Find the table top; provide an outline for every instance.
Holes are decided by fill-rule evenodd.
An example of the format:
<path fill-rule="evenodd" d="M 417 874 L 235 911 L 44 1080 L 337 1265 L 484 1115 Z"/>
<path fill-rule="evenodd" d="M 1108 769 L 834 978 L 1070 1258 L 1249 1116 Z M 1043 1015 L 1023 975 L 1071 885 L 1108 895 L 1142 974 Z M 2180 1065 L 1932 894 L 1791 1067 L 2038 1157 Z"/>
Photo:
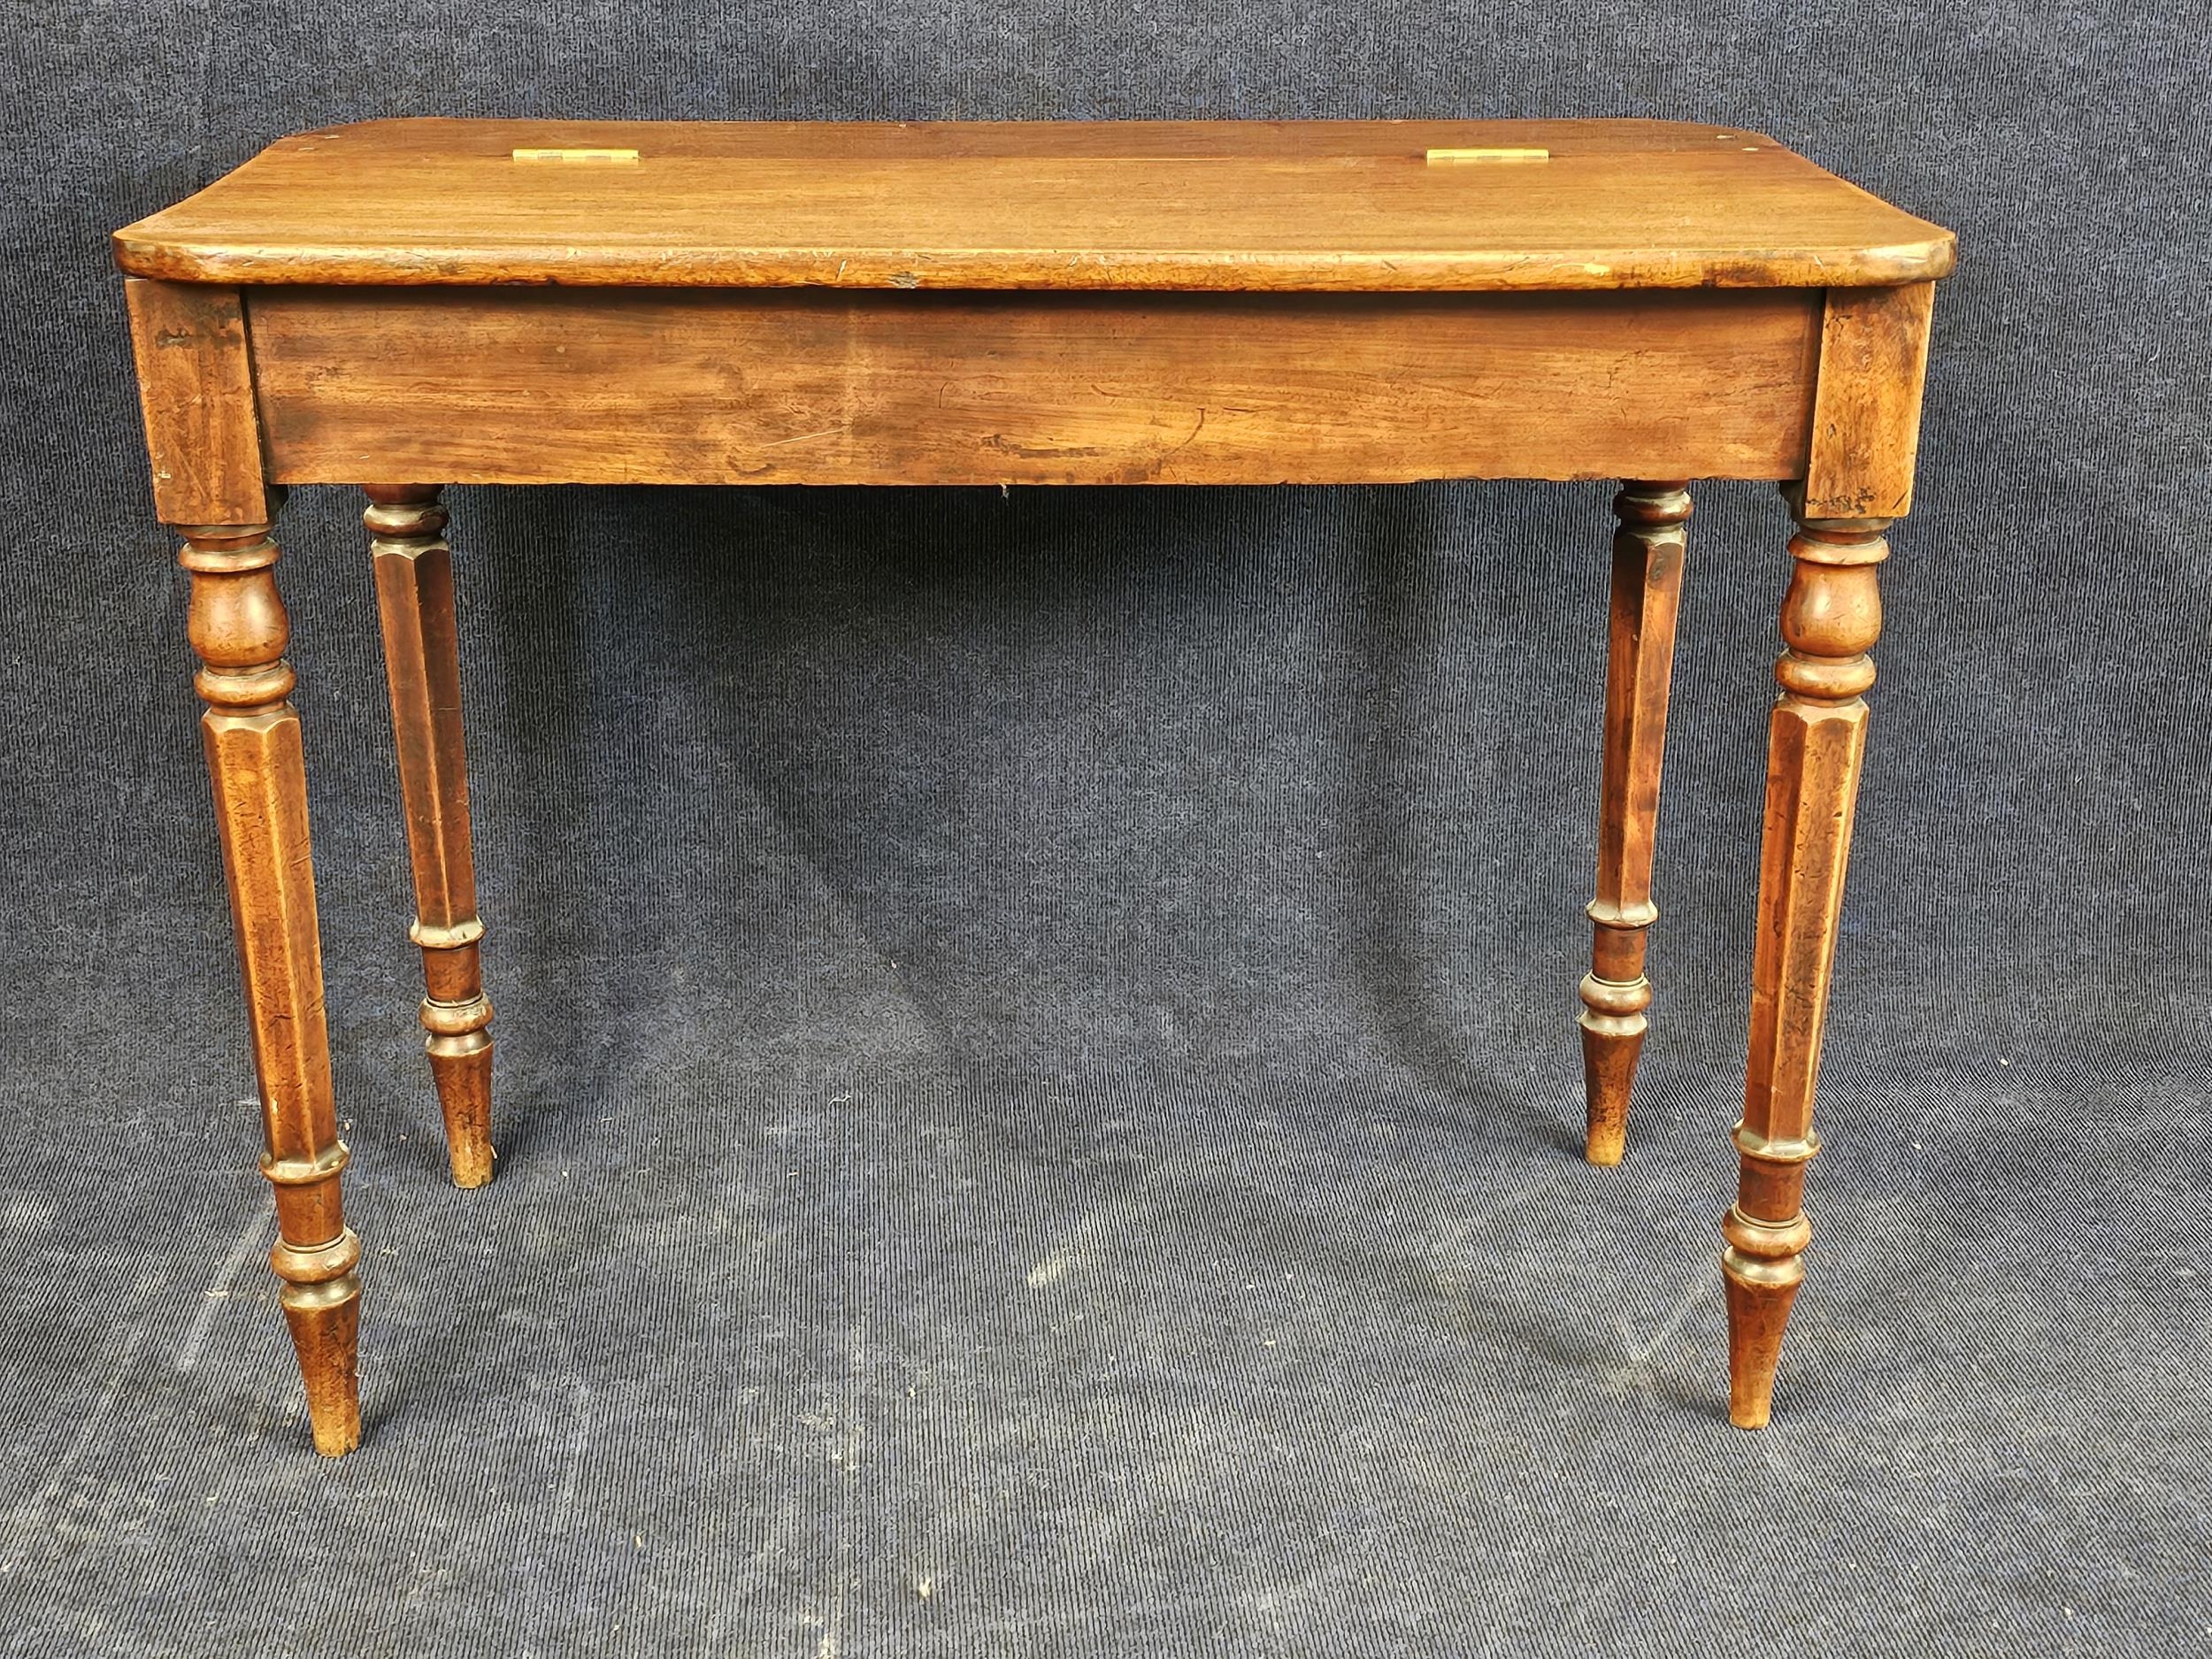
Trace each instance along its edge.
<path fill-rule="evenodd" d="M 1937 278 L 1950 270 L 1954 239 L 1758 134 L 1735 129 L 1644 120 L 1525 121 L 823 124 L 559 122 L 418 119 L 353 125 L 283 139 L 203 192 L 115 234 L 118 263 L 134 275 L 217 283 L 434 284 L 1367 291 L 1892 285 Z"/>

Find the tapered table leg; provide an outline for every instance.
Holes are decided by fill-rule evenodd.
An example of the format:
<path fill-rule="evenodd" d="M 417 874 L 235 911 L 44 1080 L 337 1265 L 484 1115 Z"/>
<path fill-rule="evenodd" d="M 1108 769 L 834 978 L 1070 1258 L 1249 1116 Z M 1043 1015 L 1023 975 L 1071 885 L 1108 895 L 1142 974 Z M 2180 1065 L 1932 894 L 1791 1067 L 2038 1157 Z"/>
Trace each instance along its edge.
<path fill-rule="evenodd" d="M 1621 523 L 1614 541 L 1596 896 L 1587 910 L 1593 924 L 1593 967 L 1579 987 L 1587 1116 L 1586 1157 L 1593 1164 L 1615 1164 L 1623 1157 L 1629 1101 L 1653 994 L 1644 969 L 1647 931 L 1658 914 L 1649 895 L 1671 672 L 1690 498 L 1681 483 L 1629 481 L 1613 503 Z"/>
<path fill-rule="evenodd" d="M 1811 1236 L 1801 1202 L 1806 1165 L 1817 1150 L 1812 1110 L 1868 711 L 1863 695 L 1876 678 L 1870 652 L 1882 622 L 1876 566 L 1887 555 L 1886 519 L 1803 519 L 1789 547 L 1795 564 L 1780 618 L 1786 650 L 1774 671 L 1781 691 L 1772 711 L 1744 1117 L 1733 1133 L 1740 1154 L 1740 1195 L 1723 1222 L 1731 1355 L 1731 1421 L 1747 1429 L 1766 1425 L 1784 1327 L 1804 1273 L 1801 1255 Z"/>
<path fill-rule="evenodd" d="M 203 664 L 195 682 L 208 706 L 202 724 L 242 964 L 267 1144 L 261 1168 L 274 1187 L 280 1239 L 271 1256 L 303 1379 L 317 1450 L 342 1455 L 359 1442 L 357 1368 L 360 1242 L 343 1220 L 339 1180 L 349 1154 L 336 1136 L 299 721 L 288 698 L 296 677 L 283 657 L 289 626 L 273 577 L 278 551 L 266 524 L 185 527 L 180 563 L 192 574 L 188 635 Z"/>
<path fill-rule="evenodd" d="M 434 486 L 370 486 L 365 520 L 370 533 L 417 909 L 410 936 L 422 952 L 426 991 L 419 1013 L 446 1129 L 453 1180 L 463 1188 L 482 1186 L 492 1178 L 491 1112 L 492 1010 L 481 983 L 480 944 L 485 929 L 477 913 L 460 695 L 457 634 L 449 552 L 442 534 L 448 518 Z"/>

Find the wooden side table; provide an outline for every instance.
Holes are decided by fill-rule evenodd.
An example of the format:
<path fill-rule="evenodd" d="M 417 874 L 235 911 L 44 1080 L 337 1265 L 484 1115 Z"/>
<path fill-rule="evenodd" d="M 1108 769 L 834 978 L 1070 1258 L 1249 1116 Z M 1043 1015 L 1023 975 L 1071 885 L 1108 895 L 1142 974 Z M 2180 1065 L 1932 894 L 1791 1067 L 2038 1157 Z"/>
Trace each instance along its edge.
<path fill-rule="evenodd" d="M 1591 1163 L 1617 1162 L 1651 990 L 1642 970 L 1662 750 L 1690 479 L 1781 480 L 1796 522 L 1771 726 L 1739 1195 L 1724 1219 L 1733 1422 L 1764 1425 L 1784 1325 L 1801 1279 L 1812 1102 L 1877 640 L 1885 528 L 1909 507 L 1933 283 L 1951 268 L 1953 240 L 1754 133 L 1657 122 L 986 125 L 588 124 L 428 120 L 378 122 L 287 138 L 196 196 L 118 233 L 159 515 L 182 535 L 206 749 L 242 958 L 280 1237 L 272 1253 L 321 1453 L 356 1446 L 359 1240 L 343 1221 L 300 737 L 270 525 L 281 485 L 365 484 L 428 992 L 420 1011 L 458 1184 L 490 1179 L 491 1010 L 480 975 L 452 584 L 437 483 L 873 483 L 1371 482 L 1441 478 L 1628 479 L 1617 499 L 1592 972 L 1580 984 Z"/>

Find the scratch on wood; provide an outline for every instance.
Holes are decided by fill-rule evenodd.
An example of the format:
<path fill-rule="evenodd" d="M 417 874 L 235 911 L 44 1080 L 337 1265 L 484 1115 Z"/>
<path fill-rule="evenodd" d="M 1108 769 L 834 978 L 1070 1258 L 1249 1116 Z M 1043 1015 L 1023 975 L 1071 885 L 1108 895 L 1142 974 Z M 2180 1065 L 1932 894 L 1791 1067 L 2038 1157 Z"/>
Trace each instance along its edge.
<path fill-rule="evenodd" d="M 841 434 L 850 433 L 850 425 L 840 425 L 815 431 L 767 442 L 759 448 L 772 448 L 809 442 Z"/>

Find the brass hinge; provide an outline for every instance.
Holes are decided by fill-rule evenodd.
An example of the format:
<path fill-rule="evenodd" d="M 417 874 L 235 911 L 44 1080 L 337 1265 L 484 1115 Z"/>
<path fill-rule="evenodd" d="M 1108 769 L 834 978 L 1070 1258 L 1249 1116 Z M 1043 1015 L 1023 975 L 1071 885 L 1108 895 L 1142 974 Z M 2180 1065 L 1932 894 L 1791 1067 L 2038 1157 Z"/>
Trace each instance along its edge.
<path fill-rule="evenodd" d="M 1543 148 L 1433 148 L 1425 150 L 1425 161 L 1431 163 L 1545 161 L 1550 159 L 1550 151 Z"/>
<path fill-rule="evenodd" d="M 634 164 L 640 161 L 640 152 L 634 149 L 603 148 L 516 148 L 511 152 L 512 160 L 518 163 L 530 162 Z"/>

